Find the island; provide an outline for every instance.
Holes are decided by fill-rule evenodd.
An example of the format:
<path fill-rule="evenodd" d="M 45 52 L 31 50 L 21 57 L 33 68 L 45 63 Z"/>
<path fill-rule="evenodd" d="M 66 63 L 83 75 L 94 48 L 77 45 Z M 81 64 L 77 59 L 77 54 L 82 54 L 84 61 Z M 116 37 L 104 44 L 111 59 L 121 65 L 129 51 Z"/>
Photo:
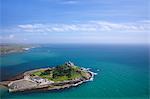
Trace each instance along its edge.
<path fill-rule="evenodd" d="M 57 90 L 77 86 L 85 82 L 93 80 L 94 74 L 93 72 L 92 72 L 88 69 L 74 65 L 75 64 L 69 61 L 64 64 L 57 66 L 49 68 L 43 68 L 27 71 L 22 74 L 22 78 L 20 79 L 8 81 L 0 82 L 0 85 L 4 85 L 8 87 L 10 93 L 11 92 L 25 91 L 36 90 Z"/>

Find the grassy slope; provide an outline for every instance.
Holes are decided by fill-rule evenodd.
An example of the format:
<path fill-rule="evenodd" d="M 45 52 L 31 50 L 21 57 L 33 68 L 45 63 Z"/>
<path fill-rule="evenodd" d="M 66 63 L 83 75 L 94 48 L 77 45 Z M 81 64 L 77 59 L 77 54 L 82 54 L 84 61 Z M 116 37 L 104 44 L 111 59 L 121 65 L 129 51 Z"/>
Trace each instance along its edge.
<path fill-rule="evenodd" d="M 39 71 L 33 73 L 33 75 L 43 77 L 41 78 L 45 78 L 49 80 L 56 81 L 54 82 L 60 81 L 71 80 L 79 78 L 83 78 L 81 77 L 85 76 L 86 72 L 83 71 L 80 73 L 76 71 L 80 70 L 80 68 L 76 66 L 71 67 L 72 70 L 71 75 L 70 77 L 63 75 L 57 76 L 59 77 L 55 78 L 52 77 L 53 73 L 53 69 L 50 74 L 45 75 L 41 75 L 44 71 L 43 70 Z M 62 66 L 63 66 L 63 65 L 62 64 Z"/>

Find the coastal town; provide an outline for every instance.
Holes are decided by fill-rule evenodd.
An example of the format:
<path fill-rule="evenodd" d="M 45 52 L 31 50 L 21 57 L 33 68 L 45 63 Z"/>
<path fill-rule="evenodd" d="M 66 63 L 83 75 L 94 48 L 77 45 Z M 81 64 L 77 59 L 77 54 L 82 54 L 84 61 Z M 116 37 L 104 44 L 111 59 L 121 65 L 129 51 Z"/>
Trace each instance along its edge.
<path fill-rule="evenodd" d="M 94 75 L 94 73 L 85 68 L 73 65 L 75 64 L 69 61 L 62 65 L 50 68 L 42 68 L 29 71 L 24 72 L 21 79 L 13 80 L 13 81 L 0 82 L 1 85 L 5 85 L 7 88 L 8 86 L 9 92 L 25 91 L 30 90 L 50 90 L 67 88 L 79 85 L 85 82 L 90 81 L 93 79 Z M 5 83 L 7 82 L 7 84 Z"/>

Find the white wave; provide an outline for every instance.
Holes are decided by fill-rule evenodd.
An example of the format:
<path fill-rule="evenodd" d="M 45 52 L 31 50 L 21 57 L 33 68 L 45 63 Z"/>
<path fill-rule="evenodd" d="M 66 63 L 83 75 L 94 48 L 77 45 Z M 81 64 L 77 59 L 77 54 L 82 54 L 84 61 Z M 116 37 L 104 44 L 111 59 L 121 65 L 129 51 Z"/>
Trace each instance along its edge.
<path fill-rule="evenodd" d="M 25 50 L 29 50 L 31 48 L 22 48 Z"/>

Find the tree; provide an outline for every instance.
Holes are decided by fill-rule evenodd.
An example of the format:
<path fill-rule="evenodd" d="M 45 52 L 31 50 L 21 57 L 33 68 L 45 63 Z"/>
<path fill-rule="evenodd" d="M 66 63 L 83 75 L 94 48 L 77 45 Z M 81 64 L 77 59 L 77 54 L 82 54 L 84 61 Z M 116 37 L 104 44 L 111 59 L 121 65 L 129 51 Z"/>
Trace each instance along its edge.
<path fill-rule="evenodd" d="M 49 69 L 46 70 L 40 74 L 41 76 L 44 75 L 50 75 L 51 74 L 51 70 Z"/>
<path fill-rule="evenodd" d="M 63 66 L 57 66 L 53 71 L 53 78 L 56 78 L 60 76 L 64 76 L 71 77 L 72 69 L 72 67 L 65 65 L 61 65 Z"/>

